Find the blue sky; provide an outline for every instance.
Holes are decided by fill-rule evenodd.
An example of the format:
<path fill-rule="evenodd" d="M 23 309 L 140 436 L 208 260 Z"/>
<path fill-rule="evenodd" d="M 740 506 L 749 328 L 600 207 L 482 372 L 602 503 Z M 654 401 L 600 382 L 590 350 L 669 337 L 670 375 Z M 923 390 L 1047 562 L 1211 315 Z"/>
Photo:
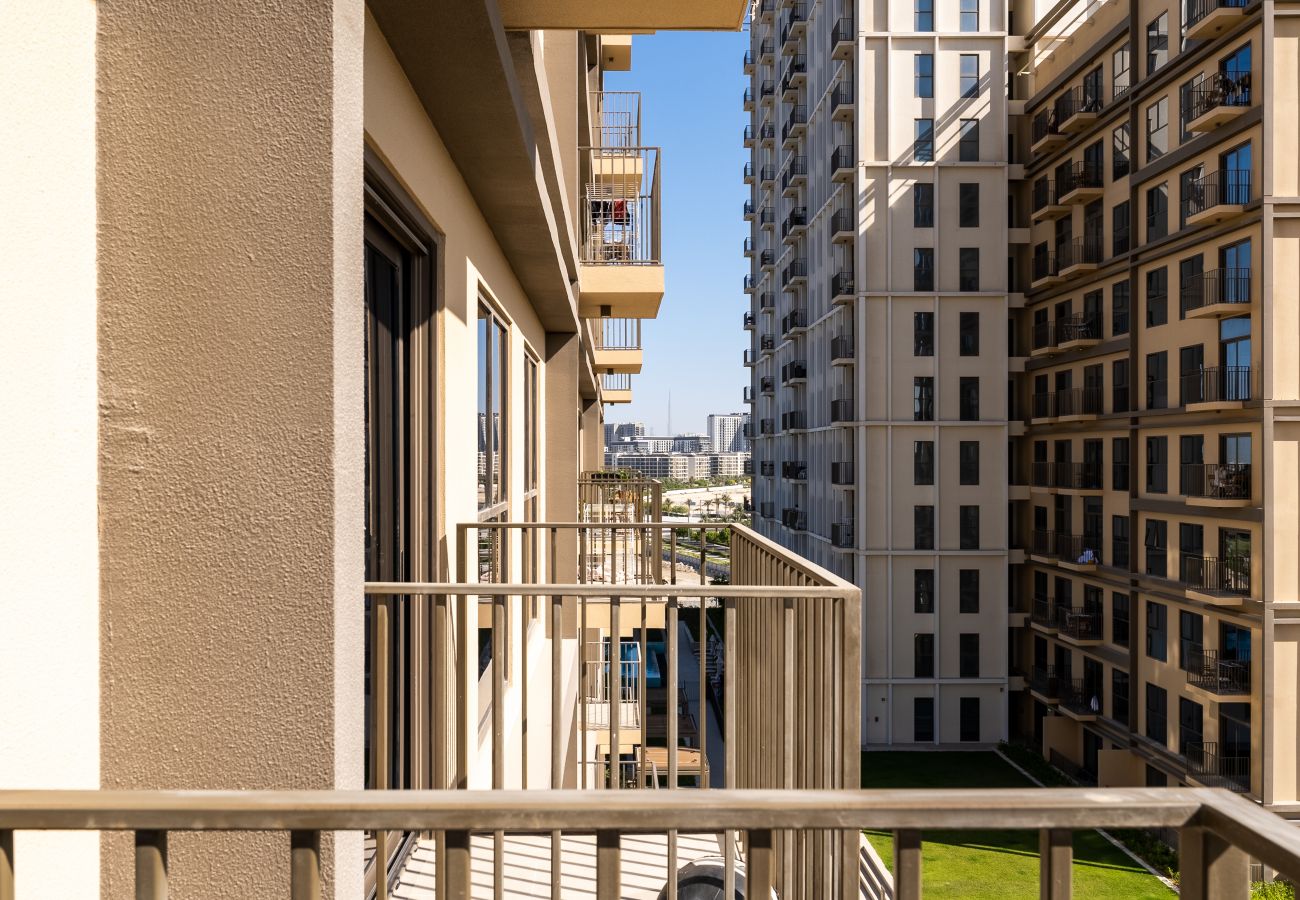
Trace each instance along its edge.
<path fill-rule="evenodd" d="M 664 33 L 634 36 L 631 72 L 607 74 L 606 89 L 642 91 L 642 142 L 663 148 L 663 250 L 666 268 L 666 292 L 658 319 L 643 324 L 645 364 L 641 375 L 633 377 L 633 403 L 606 408 L 607 422 L 643 421 L 651 432 L 661 432 L 667 425 L 669 391 L 672 399 L 672 427 L 675 432 L 704 430 L 707 413 L 743 411 L 742 388 L 749 381 L 741 358 L 749 340 L 740 323 L 749 300 L 742 290 L 742 279 L 748 268 L 740 247 L 749 230 L 740 213 L 748 191 L 741 178 L 747 155 L 740 136 L 748 118 L 740 102 L 747 80 L 742 71 L 742 58 L 748 43 L 748 33 Z"/>

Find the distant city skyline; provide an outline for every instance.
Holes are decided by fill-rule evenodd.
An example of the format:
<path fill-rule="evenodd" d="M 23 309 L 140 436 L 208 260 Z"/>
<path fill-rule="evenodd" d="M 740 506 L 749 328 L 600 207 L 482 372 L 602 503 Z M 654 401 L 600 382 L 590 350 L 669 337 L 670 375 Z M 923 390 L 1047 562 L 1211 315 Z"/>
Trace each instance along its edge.
<path fill-rule="evenodd" d="M 745 410 L 742 394 L 749 377 L 741 361 L 749 340 L 740 323 L 748 304 L 741 285 L 748 268 L 739 248 L 748 232 L 741 210 L 749 192 L 741 177 L 747 155 L 740 136 L 748 119 L 738 103 L 747 82 L 741 65 L 749 34 L 664 32 L 633 37 L 633 69 L 631 73 L 610 72 L 606 77 L 606 89 L 642 91 L 643 133 L 650 143 L 664 147 L 663 255 L 666 267 L 666 291 L 658 319 L 643 322 L 644 370 L 633 378 L 632 403 L 605 410 L 610 421 L 644 422 L 649 432 L 659 434 L 669 427 L 670 394 L 672 430 L 704 432 L 707 414 Z"/>

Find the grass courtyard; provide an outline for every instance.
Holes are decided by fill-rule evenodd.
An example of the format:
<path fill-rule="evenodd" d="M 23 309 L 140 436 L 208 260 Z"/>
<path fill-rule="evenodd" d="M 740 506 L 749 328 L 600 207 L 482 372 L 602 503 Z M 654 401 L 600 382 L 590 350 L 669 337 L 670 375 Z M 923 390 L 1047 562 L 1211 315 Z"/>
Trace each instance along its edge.
<path fill-rule="evenodd" d="M 952 900 L 1031 900 L 1038 897 L 1038 834 L 1034 832 L 983 830 L 979 831 L 928 831 L 923 834 L 922 861 L 924 895 Z M 862 754 L 862 783 L 864 788 L 1028 787 L 1033 785 L 994 752 L 871 752 Z M 1095 831 L 1078 831 L 1074 837 L 1073 889 L 1076 896 L 1109 900 L 1169 900 L 1174 893 Z M 867 832 L 868 838 L 887 865 L 892 867 L 892 834 L 885 832 Z"/>

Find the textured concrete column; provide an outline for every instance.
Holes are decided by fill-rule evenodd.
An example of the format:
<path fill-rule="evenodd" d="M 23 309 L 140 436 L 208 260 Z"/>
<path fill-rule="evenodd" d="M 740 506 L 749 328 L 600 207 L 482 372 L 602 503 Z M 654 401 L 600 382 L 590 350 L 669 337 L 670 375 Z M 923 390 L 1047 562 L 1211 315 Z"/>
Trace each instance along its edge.
<path fill-rule="evenodd" d="M 102 786 L 106 788 L 356 788 L 362 777 L 363 558 L 361 56 L 364 8 L 360 0 L 266 2 L 247 0 L 183 6 L 141 0 L 101 0 L 97 42 Z M 288 896 L 288 835 L 176 835 L 169 840 L 171 887 L 176 896 L 212 898 Z M 327 896 L 361 895 L 359 838 L 326 841 Z M 105 839 L 105 897 L 130 895 L 129 837 Z"/>

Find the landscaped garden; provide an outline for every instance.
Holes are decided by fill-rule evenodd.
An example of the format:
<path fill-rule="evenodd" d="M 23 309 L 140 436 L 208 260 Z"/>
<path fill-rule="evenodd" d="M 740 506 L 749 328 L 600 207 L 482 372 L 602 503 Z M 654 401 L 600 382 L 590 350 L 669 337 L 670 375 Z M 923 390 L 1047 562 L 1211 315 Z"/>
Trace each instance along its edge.
<path fill-rule="evenodd" d="M 922 859 L 924 895 L 952 900 L 1012 900 L 1039 896 L 1039 837 L 1037 832 L 981 830 L 977 831 L 928 831 L 923 834 Z M 1033 784 L 994 752 L 871 752 L 862 754 L 862 785 L 867 788 L 1029 787 Z M 1096 831 L 1076 831 L 1074 838 L 1073 888 L 1076 896 L 1109 900 L 1168 900 L 1174 895 L 1167 887 Z M 867 832 L 868 840 L 892 869 L 892 835 L 887 832 Z"/>

